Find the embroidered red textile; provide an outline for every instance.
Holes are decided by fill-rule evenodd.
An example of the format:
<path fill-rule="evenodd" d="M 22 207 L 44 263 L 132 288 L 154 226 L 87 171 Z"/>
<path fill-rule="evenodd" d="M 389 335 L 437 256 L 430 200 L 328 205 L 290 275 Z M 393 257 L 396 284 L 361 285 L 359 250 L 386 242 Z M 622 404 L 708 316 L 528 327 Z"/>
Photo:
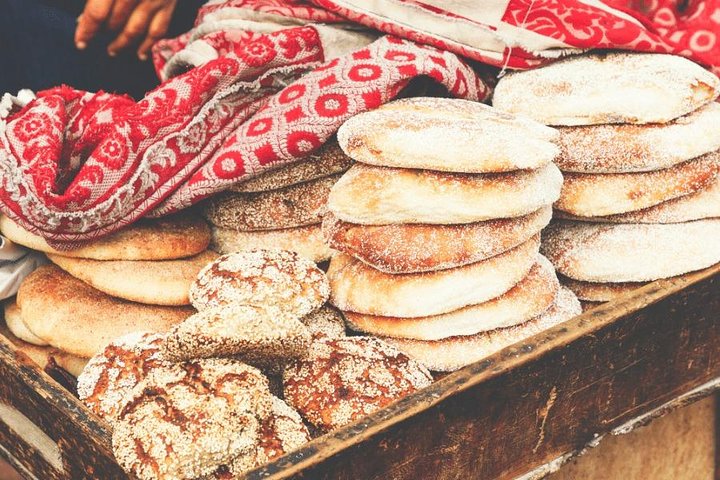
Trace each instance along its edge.
<path fill-rule="evenodd" d="M 681 12 L 672 1 L 655 0 L 650 2 L 575 0 L 513 0 L 478 2 L 427 0 L 387 0 L 383 2 L 316 0 L 312 3 L 296 0 L 214 0 L 201 10 L 195 30 L 178 38 L 161 42 L 155 50 L 156 68 L 167 81 L 140 101 L 104 93 L 94 94 L 61 87 L 38 93 L 38 98 L 0 123 L 0 209 L 24 227 L 41 235 L 58 248 L 67 248 L 112 232 L 146 215 L 161 215 L 177 211 L 269 167 L 302 159 L 327 140 L 348 117 L 391 100 L 414 76 L 427 75 L 447 87 L 451 95 L 476 100 L 487 98 L 489 88 L 460 56 L 501 67 L 530 68 L 564 54 L 596 47 L 679 53 L 717 70 L 720 47 L 716 40 L 720 18 L 720 0 L 690 2 Z M 338 45 L 363 35 L 348 28 L 348 20 L 392 34 L 347 54 Z M 370 12 L 366 5 L 384 4 L 382 14 Z M 464 5 L 477 4 L 469 12 Z"/>

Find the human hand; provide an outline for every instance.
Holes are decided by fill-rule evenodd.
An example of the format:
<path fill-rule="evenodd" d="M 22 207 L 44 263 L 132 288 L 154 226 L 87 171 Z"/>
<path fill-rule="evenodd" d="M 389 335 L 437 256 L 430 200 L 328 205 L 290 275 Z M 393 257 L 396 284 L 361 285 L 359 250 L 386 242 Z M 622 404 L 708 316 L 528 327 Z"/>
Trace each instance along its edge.
<path fill-rule="evenodd" d="M 108 46 L 108 55 L 115 56 L 119 51 L 138 44 L 137 55 L 141 60 L 145 60 L 152 45 L 164 36 L 168 29 L 177 0 L 87 0 L 84 10 L 79 19 L 75 34 L 75 44 L 81 51 L 102 27 L 120 33 Z"/>

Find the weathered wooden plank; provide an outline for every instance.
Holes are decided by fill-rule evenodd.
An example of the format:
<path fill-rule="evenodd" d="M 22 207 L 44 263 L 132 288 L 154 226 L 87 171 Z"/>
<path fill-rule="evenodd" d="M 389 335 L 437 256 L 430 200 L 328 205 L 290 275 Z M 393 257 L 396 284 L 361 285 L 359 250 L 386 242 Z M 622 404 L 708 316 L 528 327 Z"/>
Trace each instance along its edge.
<path fill-rule="evenodd" d="M 24 475 L 31 473 L 41 480 L 96 478 L 108 479 L 127 478 L 116 463 L 109 447 L 109 433 L 106 425 L 96 418 L 73 396 L 43 372 L 29 359 L 16 351 L 4 338 L 0 337 L 0 378 L 4 379 L 0 385 L 0 443 L 7 451 L 4 456 L 10 457 L 12 464 L 24 466 Z"/>
<path fill-rule="evenodd" d="M 719 266 L 684 277 L 658 281 L 478 363 L 445 378 L 425 390 L 403 400 L 349 427 L 313 442 L 302 449 L 250 474 L 246 478 L 370 479 L 459 478 L 514 478 L 589 443 L 594 438 L 720 375 L 720 331 L 717 326 L 720 309 Z"/>

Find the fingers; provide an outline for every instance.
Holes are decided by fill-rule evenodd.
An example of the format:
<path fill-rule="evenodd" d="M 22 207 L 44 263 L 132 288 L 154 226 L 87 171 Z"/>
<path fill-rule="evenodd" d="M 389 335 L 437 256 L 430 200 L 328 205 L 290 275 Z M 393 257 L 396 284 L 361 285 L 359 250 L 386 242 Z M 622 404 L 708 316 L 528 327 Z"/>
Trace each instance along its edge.
<path fill-rule="evenodd" d="M 88 0 L 82 13 L 78 20 L 78 23 L 75 34 L 75 43 L 77 48 L 81 50 L 85 49 L 89 41 L 93 38 L 104 23 L 109 15 L 114 2 L 110 0 Z"/>
<path fill-rule="evenodd" d="M 127 22 L 133 11 L 136 7 L 139 1 L 140 0 L 114 0 L 112 7 L 111 12 L 107 21 L 107 28 L 112 31 L 119 31 Z"/>
<path fill-rule="evenodd" d="M 148 58 L 148 53 L 154 44 L 165 35 L 169 27 L 174 7 L 174 2 L 173 4 L 162 8 L 161 10 L 156 13 L 150 24 L 147 35 L 138 49 L 137 54 L 140 59 L 144 61 Z"/>
<path fill-rule="evenodd" d="M 140 3 L 131 14 L 123 29 L 118 36 L 108 47 L 108 55 L 115 56 L 117 52 L 139 42 L 147 32 L 150 24 L 155 14 L 156 10 L 145 3 Z"/>

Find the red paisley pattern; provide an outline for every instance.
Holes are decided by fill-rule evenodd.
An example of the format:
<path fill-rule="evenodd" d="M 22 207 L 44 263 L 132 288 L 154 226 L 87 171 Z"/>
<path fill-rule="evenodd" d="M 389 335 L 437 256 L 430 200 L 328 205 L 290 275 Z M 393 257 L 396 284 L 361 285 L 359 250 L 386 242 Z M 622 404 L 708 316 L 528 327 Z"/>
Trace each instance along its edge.
<path fill-rule="evenodd" d="M 0 209 L 27 229 L 41 235 L 57 248 L 69 248 L 112 232 L 144 216 L 158 216 L 179 210 L 277 164 L 299 160 L 323 144 L 347 118 L 391 100 L 412 78 L 423 74 L 444 85 L 453 96 L 482 101 L 490 94 L 486 83 L 460 56 L 501 67 L 530 68 L 551 60 L 527 45 L 496 53 L 481 51 L 451 39 L 434 37 L 421 29 L 389 18 L 378 20 L 346 8 L 334 0 L 232 0 L 206 5 L 199 14 L 198 25 L 224 8 L 241 8 L 318 23 L 356 22 L 391 34 L 352 54 L 326 62 L 321 38 L 314 26 L 292 27 L 270 34 L 232 30 L 213 31 L 201 38 L 218 54 L 215 59 L 171 79 L 139 101 L 101 92 L 93 94 L 62 87 L 40 92 L 37 99 L 0 124 Z M 607 0 L 608 4 L 629 13 L 639 21 L 575 0 L 510 0 L 500 21 L 508 28 L 525 29 L 556 43 L 578 49 L 605 47 L 682 54 L 716 70 L 720 64 L 720 45 L 717 40 L 720 20 L 720 0 L 691 0 L 681 12 L 673 0 Z M 161 72 L 167 59 L 181 52 L 195 37 L 190 33 L 160 43 L 153 52 L 157 70 Z M 411 3 L 449 21 L 471 21 L 418 0 L 386 0 Z M 499 26 L 474 23 L 474 27 L 495 31 Z"/>

